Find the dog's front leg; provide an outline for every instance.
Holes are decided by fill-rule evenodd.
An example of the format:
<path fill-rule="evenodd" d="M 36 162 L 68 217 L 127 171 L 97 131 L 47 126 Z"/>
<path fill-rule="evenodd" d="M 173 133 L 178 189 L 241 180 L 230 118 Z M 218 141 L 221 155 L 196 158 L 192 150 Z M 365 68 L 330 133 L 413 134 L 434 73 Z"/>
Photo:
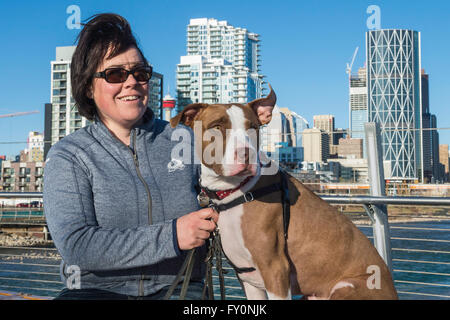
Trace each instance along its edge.
<path fill-rule="evenodd" d="M 247 282 L 243 281 L 243 284 L 246 296 L 248 300 L 267 300 L 268 296 L 267 298 L 266 292 L 265 290 L 254 286 Z"/>

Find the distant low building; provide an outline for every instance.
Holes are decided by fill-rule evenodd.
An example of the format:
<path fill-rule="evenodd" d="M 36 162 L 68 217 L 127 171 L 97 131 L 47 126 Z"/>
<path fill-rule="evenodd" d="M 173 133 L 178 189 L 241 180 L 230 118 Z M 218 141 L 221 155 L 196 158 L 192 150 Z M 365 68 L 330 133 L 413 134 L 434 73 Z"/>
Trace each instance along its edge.
<path fill-rule="evenodd" d="M 43 182 L 43 174 L 45 163 L 43 162 L 24 162 L 8 161 L 10 160 L 1 162 L 1 174 L 0 183 L 3 188 L 3 191 L 16 192 L 42 192 Z"/>
<path fill-rule="evenodd" d="M 341 158 L 347 158 L 352 159 L 350 158 L 358 159 L 363 158 L 363 139 L 359 138 L 350 138 L 348 137 L 344 139 L 343 138 L 339 139 L 338 150 L 338 157 Z"/>
<path fill-rule="evenodd" d="M 449 182 L 449 148 L 448 144 L 440 144 L 439 147 L 439 161 L 443 168 L 442 182 Z"/>
<path fill-rule="evenodd" d="M 357 158 L 351 159 L 329 159 L 328 162 L 331 163 L 339 163 L 339 180 L 343 182 L 362 183 L 369 183 L 368 174 L 368 164 L 367 159 L 362 158 L 356 159 Z M 362 144 L 362 138 L 357 140 L 361 140 Z"/>

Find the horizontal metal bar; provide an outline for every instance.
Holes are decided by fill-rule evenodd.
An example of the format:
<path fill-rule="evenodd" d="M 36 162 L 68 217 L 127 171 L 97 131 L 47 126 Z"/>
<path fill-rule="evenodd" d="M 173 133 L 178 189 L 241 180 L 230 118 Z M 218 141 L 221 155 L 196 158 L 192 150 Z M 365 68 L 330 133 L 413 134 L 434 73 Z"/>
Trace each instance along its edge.
<path fill-rule="evenodd" d="M 321 196 L 322 199 L 330 203 L 341 204 L 368 204 L 379 205 L 386 204 L 409 205 L 450 205 L 450 197 L 399 197 L 377 196 L 331 196 L 327 195 L 325 196 Z"/>
<path fill-rule="evenodd" d="M 450 298 L 450 296 L 446 295 L 429 294 L 424 293 L 410 292 L 401 291 L 397 291 L 397 293 L 406 294 L 417 295 L 424 296 L 437 297 L 446 298 Z"/>
<path fill-rule="evenodd" d="M 431 264 L 446 265 L 450 265 L 450 262 L 446 262 L 428 261 L 417 260 L 399 259 L 393 259 L 393 261 L 403 262 L 416 263 L 424 263 Z"/>
<path fill-rule="evenodd" d="M 26 266 L 30 266 L 47 267 L 60 268 L 60 265 L 58 264 L 44 264 L 32 263 L 14 262 L 4 261 L 0 260 L 0 265 L 15 265 Z"/>
<path fill-rule="evenodd" d="M 49 283 L 62 284 L 62 282 L 60 281 L 41 280 L 33 279 L 14 278 L 8 277 L 0 277 L 0 279 L 9 280 L 21 281 L 26 282 L 30 281 L 31 282 L 36 282 Z"/>
<path fill-rule="evenodd" d="M 0 198 L 41 198 L 43 197 L 43 193 L 41 192 L 0 192 Z"/>
<path fill-rule="evenodd" d="M 43 275 L 47 275 L 59 277 L 61 275 L 58 273 L 52 273 L 44 272 L 32 271 L 14 270 L 2 269 L 1 272 L 12 273 L 19 273 L 32 274 Z"/>
<path fill-rule="evenodd" d="M 435 253 L 437 253 L 450 254 L 450 251 L 446 251 L 430 250 L 419 249 L 401 248 L 392 248 L 392 250 L 400 251 L 417 252 Z"/>
<path fill-rule="evenodd" d="M 414 196 L 408 197 L 400 197 L 378 196 L 363 196 L 359 195 L 351 196 L 343 196 L 321 195 L 321 198 L 327 202 L 339 204 L 392 204 L 415 205 L 450 205 L 450 197 L 418 197 Z M 42 198 L 42 192 L 0 192 L 0 198 Z"/>
<path fill-rule="evenodd" d="M 42 291 L 46 291 L 57 292 L 61 291 L 62 288 L 60 289 L 44 288 L 32 287 L 12 286 L 8 285 L 3 285 L 3 283 L 0 287 L 1 288 L 6 288 L 23 289 L 33 290 Z M 53 297 L 48 297 L 51 298 Z"/>
<path fill-rule="evenodd" d="M 412 227 L 406 227 L 390 226 L 390 229 L 401 229 L 412 230 L 435 231 L 443 231 L 450 232 L 450 228 L 430 228 Z"/>
<path fill-rule="evenodd" d="M 421 271 L 403 270 L 395 269 L 392 271 L 396 272 L 409 273 L 422 274 L 435 275 L 446 276 L 450 276 L 450 274 L 448 273 L 437 273 L 431 272 Z"/>
<path fill-rule="evenodd" d="M 412 281 L 398 280 L 393 281 L 396 282 L 401 283 L 416 284 L 430 286 L 448 287 L 450 287 L 450 284 L 444 284 L 434 283 L 416 282 Z"/>
<path fill-rule="evenodd" d="M 441 242 L 450 243 L 450 240 L 445 240 L 433 239 L 429 239 L 411 238 L 405 238 L 395 237 L 391 237 L 391 240 L 397 240 L 412 241 L 416 241 L 433 242 Z"/>

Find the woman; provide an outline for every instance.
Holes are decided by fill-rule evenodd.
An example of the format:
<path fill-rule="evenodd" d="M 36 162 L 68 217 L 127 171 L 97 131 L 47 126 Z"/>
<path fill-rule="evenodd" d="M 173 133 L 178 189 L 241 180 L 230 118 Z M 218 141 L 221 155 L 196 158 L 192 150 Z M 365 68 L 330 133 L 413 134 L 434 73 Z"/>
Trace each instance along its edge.
<path fill-rule="evenodd" d="M 188 297 L 200 299 L 204 273 L 201 264 L 205 241 L 214 229 L 219 215 L 210 209 L 199 210 L 194 186 L 197 182 L 197 170 L 192 161 L 178 170 L 167 170 L 172 148 L 176 142 L 171 141 L 172 129 L 167 122 L 156 119 L 148 106 L 149 86 L 152 70 L 138 46 L 127 21 L 116 14 L 99 14 L 90 19 L 79 34 L 77 47 L 72 58 L 71 69 L 72 94 L 80 114 L 94 123 L 67 136 L 52 147 L 47 157 L 44 181 L 44 203 L 46 219 L 55 244 L 62 257 L 61 276 L 67 287 L 59 294 L 58 299 L 127 299 L 137 297 L 157 299 L 162 297 L 176 276 L 185 258 L 186 249 L 201 247 L 199 260 L 194 269 Z"/>

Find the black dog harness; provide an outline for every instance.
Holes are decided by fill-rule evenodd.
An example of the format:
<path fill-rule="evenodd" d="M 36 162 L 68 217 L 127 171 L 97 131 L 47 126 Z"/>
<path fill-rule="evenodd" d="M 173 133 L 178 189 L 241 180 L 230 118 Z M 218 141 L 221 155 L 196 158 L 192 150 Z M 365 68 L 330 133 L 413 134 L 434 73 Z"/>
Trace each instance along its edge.
<path fill-rule="evenodd" d="M 283 170 L 279 169 L 281 179 L 280 183 L 276 183 L 268 186 L 263 187 L 254 191 L 245 193 L 244 195 L 226 204 L 215 204 L 211 199 L 217 199 L 214 191 L 203 188 L 200 193 L 206 194 L 209 198 L 208 205 L 219 213 L 244 203 L 252 201 L 271 193 L 276 192 L 281 190 L 281 198 L 282 206 L 284 238 L 287 241 L 290 216 L 290 201 L 288 185 L 288 176 Z M 206 275 L 206 280 L 202 295 L 202 299 L 206 299 L 206 290 L 210 299 L 214 299 L 212 276 L 212 257 L 215 256 L 216 264 L 216 268 L 219 274 L 220 291 L 221 299 L 225 299 L 224 278 L 223 274 L 225 273 L 222 267 L 221 254 L 223 253 L 237 274 L 255 271 L 254 267 L 240 268 L 235 266 L 223 251 L 221 244 L 219 231 L 217 228 L 212 234 L 210 238 L 210 244 L 206 261 L 207 266 Z M 195 248 L 190 250 L 176 278 L 165 295 L 164 299 L 169 299 L 172 295 L 182 276 L 184 275 L 183 283 L 179 297 L 181 300 L 185 298 L 189 284 L 195 258 Z"/>
<path fill-rule="evenodd" d="M 287 240 L 290 217 L 290 201 L 288 183 L 288 175 L 281 169 L 279 169 L 281 183 L 275 183 L 271 185 L 260 188 L 254 191 L 248 192 L 236 199 L 226 204 L 215 204 L 211 199 L 217 199 L 216 192 L 203 187 L 201 192 L 205 193 L 209 200 L 208 207 L 212 208 L 217 212 L 225 211 L 242 204 L 255 200 L 264 196 L 281 190 L 281 196 L 283 223 L 284 238 Z M 255 271 L 255 268 L 251 267 L 244 268 L 240 268 L 234 265 L 228 257 L 224 254 L 229 263 L 235 270 L 237 274 Z M 219 236 L 219 243 L 220 241 L 220 236 L 218 233 L 214 236 Z"/>

